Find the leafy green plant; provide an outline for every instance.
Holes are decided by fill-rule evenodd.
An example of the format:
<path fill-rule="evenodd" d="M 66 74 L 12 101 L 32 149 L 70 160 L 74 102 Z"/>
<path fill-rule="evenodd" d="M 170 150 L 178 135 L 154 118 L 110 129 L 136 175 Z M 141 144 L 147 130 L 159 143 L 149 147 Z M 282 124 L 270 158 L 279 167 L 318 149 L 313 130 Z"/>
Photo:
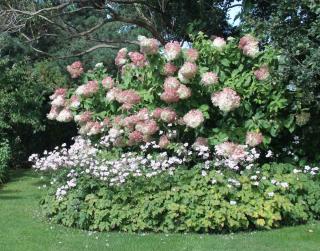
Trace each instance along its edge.
<path fill-rule="evenodd" d="M 116 230 L 134 232 L 146 231 L 163 232 L 224 232 L 254 229 L 268 229 L 288 225 L 304 223 L 319 218 L 320 208 L 320 190 L 319 175 L 314 176 L 308 173 L 298 172 L 291 164 L 278 164 L 274 163 L 264 165 L 253 170 L 246 170 L 240 175 L 230 171 L 211 171 L 204 177 L 196 166 L 191 170 L 180 169 L 174 176 L 166 174 L 148 179 L 133 178 L 123 186 L 107 187 L 103 182 L 93 179 L 89 176 L 83 175 L 78 179 L 77 186 L 71 190 L 62 200 L 57 200 L 53 189 L 42 202 L 42 207 L 46 216 L 54 222 L 71 227 L 102 231 Z M 64 183 L 66 172 L 62 172 L 56 181 L 55 188 Z"/>
<path fill-rule="evenodd" d="M 11 158 L 10 146 L 9 145 L 7 141 L 3 140 L 0 143 L 0 184 L 4 182 L 5 181 L 7 177 L 7 173 L 9 161 Z"/>

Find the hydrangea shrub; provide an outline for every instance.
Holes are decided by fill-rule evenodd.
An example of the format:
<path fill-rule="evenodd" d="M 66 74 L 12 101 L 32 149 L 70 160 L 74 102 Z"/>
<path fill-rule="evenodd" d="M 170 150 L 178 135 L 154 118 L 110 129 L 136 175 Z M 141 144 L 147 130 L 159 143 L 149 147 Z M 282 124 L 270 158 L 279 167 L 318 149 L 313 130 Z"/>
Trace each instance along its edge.
<path fill-rule="evenodd" d="M 123 147 L 133 147 L 144 142 L 167 142 L 160 144 L 164 148 L 169 147 L 171 143 L 187 142 L 193 144 L 199 136 L 207 138 L 210 147 L 228 141 L 235 143 L 252 146 L 260 145 L 265 150 L 271 140 L 285 130 L 293 131 L 295 127 L 294 114 L 289 114 L 286 108 L 288 102 L 286 88 L 271 76 L 277 65 L 276 53 L 270 48 L 260 51 L 256 38 L 247 34 L 238 41 L 232 38 L 227 41 L 220 37 L 210 40 L 200 33 L 194 40 L 192 48 L 184 48 L 176 41 L 170 42 L 161 48 L 156 40 L 140 36 L 140 51 L 128 52 L 126 48 L 119 50 L 115 62 L 119 69 L 118 76 L 111 76 L 102 65 L 98 64 L 96 68 L 85 73 L 81 62 L 76 62 L 67 67 L 72 79 L 79 77 L 84 84 L 70 89 L 57 89 L 51 97 L 52 109 L 48 115 L 49 119 L 65 122 L 75 121 L 79 127 L 79 134 L 98 138 L 115 131 L 123 131 L 115 141 Z"/>

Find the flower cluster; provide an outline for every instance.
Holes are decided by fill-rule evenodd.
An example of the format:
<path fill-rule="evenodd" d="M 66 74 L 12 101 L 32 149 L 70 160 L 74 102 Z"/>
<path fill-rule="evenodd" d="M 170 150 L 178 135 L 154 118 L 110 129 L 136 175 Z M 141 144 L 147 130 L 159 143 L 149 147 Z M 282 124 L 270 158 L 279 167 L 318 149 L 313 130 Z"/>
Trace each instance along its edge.
<path fill-rule="evenodd" d="M 191 79 L 195 77 L 196 74 L 198 69 L 197 65 L 191 62 L 185 62 L 180 69 L 178 73 L 179 80 L 183 83 L 189 83 Z"/>
<path fill-rule="evenodd" d="M 226 40 L 225 42 L 224 38 L 220 37 L 216 37 L 213 41 L 213 46 L 219 49 L 221 49 L 226 46 Z"/>
<path fill-rule="evenodd" d="M 47 113 L 47 118 L 51 120 L 56 120 L 60 122 L 68 122 L 72 121 L 73 117 L 73 116 L 69 108 L 66 106 L 67 102 L 65 98 L 67 93 L 67 90 L 63 88 L 60 88 L 55 91 L 53 95 L 50 96 L 52 106 L 50 111 L 48 115 Z"/>
<path fill-rule="evenodd" d="M 227 141 L 219 144 L 215 146 L 215 150 L 217 158 L 214 164 L 218 166 L 222 165 L 234 170 L 239 170 L 242 166 L 246 166 L 247 169 L 250 169 L 253 165 L 252 163 L 260 157 L 260 156 L 259 152 L 258 154 L 255 148 L 249 149 L 247 145 L 242 145 Z"/>
<path fill-rule="evenodd" d="M 151 38 L 147 38 L 144 36 L 139 36 L 138 38 L 140 47 L 140 51 L 144 54 L 149 55 L 153 55 L 158 53 L 159 49 L 159 41 L 155 39 Z"/>
<path fill-rule="evenodd" d="M 126 64 L 128 60 L 127 61 L 127 56 L 128 52 L 127 48 L 123 48 L 119 50 L 117 55 L 115 59 L 115 65 L 119 66 L 120 67 Z"/>
<path fill-rule="evenodd" d="M 255 71 L 254 72 L 255 77 L 259 80 L 262 81 L 262 80 L 266 80 L 269 76 L 270 75 L 269 70 L 267 66 L 263 66 L 261 67 Z"/>
<path fill-rule="evenodd" d="M 221 91 L 216 93 L 213 93 L 211 98 L 213 105 L 219 107 L 219 109 L 225 112 L 228 112 L 233 110 L 239 107 L 240 105 L 240 98 L 236 92 L 232 89 L 230 88 L 225 88 Z"/>
<path fill-rule="evenodd" d="M 175 74 L 175 73 L 178 69 L 173 63 L 169 62 L 167 63 L 163 66 L 163 74 L 167 76 L 171 76 Z"/>
<path fill-rule="evenodd" d="M 67 70 L 71 76 L 71 78 L 76 78 L 80 77 L 84 70 L 81 62 L 79 61 L 77 61 L 73 63 L 72 64 L 67 66 Z"/>
<path fill-rule="evenodd" d="M 194 63 L 196 60 L 197 62 L 197 60 L 199 56 L 199 54 L 197 50 L 192 48 L 188 48 L 190 49 L 185 50 L 184 55 L 186 59 L 186 61 Z"/>
<path fill-rule="evenodd" d="M 193 109 L 195 110 L 190 110 L 185 116 L 184 114 L 183 120 L 188 127 L 195 128 L 199 126 L 204 122 L 204 118 L 203 113 L 199 110 Z"/>
<path fill-rule="evenodd" d="M 137 67 L 145 67 L 143 66 L 147 65 L 147 61 L 145 55 L 141 53 L 137 52 L 129 52 L 128 55 L 133 65 Z"/>
<path fill-rule="evenodd" d="M 246 144 L 252 147 L 254 147 L 262 143 L 263 139 L 263 135 L 259 132 L 247 132 L 246 137 Z"/>
<path fill-rule="evenodd" d="M 93 80 L 91 81 L 89 81 L 85 84 L 78 87 L 75 92 L 76 95 L 86 97 L 90 97 L 97 93 L 99 89 L 99 85 L 97 81 Z"/>
<path fill-rule="evenodd" d="M 160 99 L 167 103 L 175 103 L 179 101 L 181 99 L 186 99 L 190 97 L 191 95 L 191 89 L 183 84 L 180 83 L 180 82 L 177 78 L 173 77 L 167 77 L 163 86 L 164 90 L 165 91 L 161 94 Z"/>
<path fill-rule="evenodd" d="M 219 79 L 217 74 L 213 72 L 207 72 L 203 74 L 201 79 L 201 83 L 206 86 L 208 86 L 218 83 L 218 81 Z"/>
<path fill-rule="evenodd" d="M 244 36 L 240 39 L 239 46 L 239 48 L 242 50 L 244 55 L 254 58 L 259 52 L 258 41 L 251 35 L 248 34 Z"/>
<path fill-rule="evenodd" d="M 175 41 L 166 44 L 164 50 L 164 54 L 166 58 L 168 61 L 172 61 L 178 58 L 179 57 L 182 50 L 181 46 L 180 46 L 179 42 Z"/>

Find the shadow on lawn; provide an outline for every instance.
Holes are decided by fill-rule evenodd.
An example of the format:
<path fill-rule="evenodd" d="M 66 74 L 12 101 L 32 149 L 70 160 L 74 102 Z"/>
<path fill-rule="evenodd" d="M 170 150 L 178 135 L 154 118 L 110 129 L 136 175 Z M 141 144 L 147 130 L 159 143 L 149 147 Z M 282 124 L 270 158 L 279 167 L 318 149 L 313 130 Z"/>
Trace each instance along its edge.
<path fill-rule="evenodd" d="M 0 190 L 0 201 L 5 200 L 16 200 L 24 198 L 20 196 L 5 195 L 1 195 L 2 192 Z"/>
<path fill-rule="evenodd" d="M 31 169 L 12 169 L 14 170 L 10 170 L 9 174 L 9 178 L 10 178 L 9 182 L 20 180 L 24 178 L 28 178 L 31 177 L 35 178 L 39 176 L 39 174 L 38 174 Z"/>

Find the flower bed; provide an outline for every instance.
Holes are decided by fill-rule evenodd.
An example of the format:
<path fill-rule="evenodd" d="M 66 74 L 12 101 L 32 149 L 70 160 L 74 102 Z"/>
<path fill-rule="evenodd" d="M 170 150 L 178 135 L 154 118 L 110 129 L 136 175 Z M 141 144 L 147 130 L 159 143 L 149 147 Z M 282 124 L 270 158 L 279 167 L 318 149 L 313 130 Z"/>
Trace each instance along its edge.
<path fill-rule="evenodd" d="M 54 183 L 55 191 L 45 204 L 48 215 L 58 222 L 71 226 L 103 230 L 117 229 L 127 231 L 201 231 L 236 230 L 260 227 L 268 228 L 287 223 L 300 223 L 316 217 L 314 204 L 300 208 L 304 202 L 290 198 L 295 192 L 287 193 L 293 185 L 296 190 L 301 184 L 295 173 L 283 171 L 276 180 L 274 168 L 268 173 L 263 163 L 280 160 L 281 155 L 274 143 L 284 135 L 294 135 L 295 131 L 308 122 L 308 114 L 297 110 L 293 112 L 291 95 L 285 84 L 277 81 L 276 71 L 278 66 L 277 54 L 271 47 L 261 51 L 257 39 L 247 34 L 239 40 L 230 37 L 227 41 L 218 37 L 212 41 L 200 34 L 193 40 L 193 48 L 182 48 L 177 41 L 169 42 L 162 49 L 154 38 L 139 37 L 140 51 L 128 52 L 126 48 L 120 49 L 114 62 L 119 68 L 118 76 L 110 76 L 103 65 L 97 64 L 95 69 L 85 72 L 81 62 L 76 62 L 67 67 L 72 79 L 82 84 L 69 89 L 60 88 L 50 97 L 52 108 L 48 115 L 49 119 L 61 122 L 76 122 L 79 129 L 79 136 L 69 148 L 64 145 L 42 156 L 32 155 L 30 159 L 36 169 L 61 171 L 63 179 Z M 144 214 L 145 204 L 152 203 L 157 196 L 161 196 L 161 203 L 157 205 L 160 214 Z M 112 206 L 103 209 L 106 215 L 96 218 L 96 204 L 108 199 Z M 318 167 L 307 169 L 311 176 L 304 173 L 302 179 L 312 183 L 317 177 Z M 176 209 L 171 209 L 171 190 L 177 183 L 179 188 L 178 201 L 174 201 Z M 192 191 L 201 194 L 203 200 L 198 202 L 203 213 L 198 213 L 199 208 L 188 203 L 197 199 Z M 243 211 L 233 218 L 225 212 L 239 206 Z M 304 190 L 301 196 L 307 200 L 318 194 Z M 217 174 L 222 176 L 222 186 L 213 182 Z M 218 201 L 216 205 L 210 205 L 211 198 L 216 195 Z M 213 222 L 207 218 L 207 213 L 220 219 Z M 281 188 L 275 201 L 271 195 L 278 191 L 275 187 Z M 127 208 L 127 213 L 119 218 L 117 212 L 122 215 L 122 208 Z M 263 171 L 264 175 L 256 179 L 252 179 Z M 131 195 L 132 186 L 139 187 Z M 297 213 L 291 208 L 298 207 Z M 100 196 L 100 189 L 105 193 Z M 248 193 L 248 198 L 241 194 Z M 179 211 L 182 205 L 184 212 Z M 167 181 L 168 185 L 161 187 Z M 188 217 L 182 214 L 187 212 Z"/>

